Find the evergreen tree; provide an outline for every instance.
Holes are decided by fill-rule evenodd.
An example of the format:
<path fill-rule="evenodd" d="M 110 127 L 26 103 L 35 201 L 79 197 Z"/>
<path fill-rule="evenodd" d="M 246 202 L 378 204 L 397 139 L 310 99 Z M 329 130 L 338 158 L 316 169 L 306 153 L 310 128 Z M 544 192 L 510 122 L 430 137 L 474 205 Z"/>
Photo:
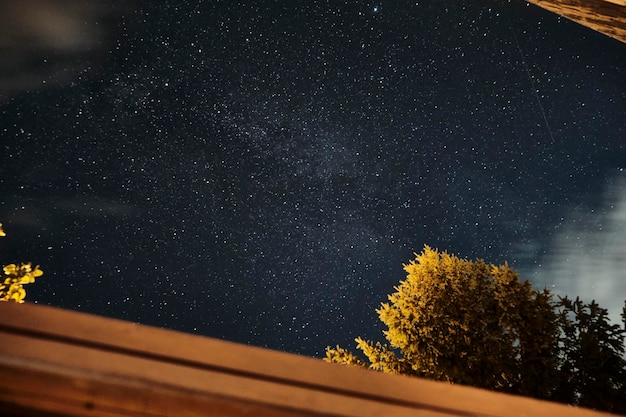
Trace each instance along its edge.
<path fill-rule="evenodd" d="M 624 330 L 620 325 L 610 324 L 607 310 L 601 307 L 594 301 L 587 304 L 578 298 L 572 300 L 567 297 L 562 297 L 556 306 L 559 311 L 558 321 L 560 329 L 559 346 L 559 367 L 560 375 L 554 396 L 555 400 L 572 404 L 615 412 L 626 413 L 626 362 L 624 358 Z"/>

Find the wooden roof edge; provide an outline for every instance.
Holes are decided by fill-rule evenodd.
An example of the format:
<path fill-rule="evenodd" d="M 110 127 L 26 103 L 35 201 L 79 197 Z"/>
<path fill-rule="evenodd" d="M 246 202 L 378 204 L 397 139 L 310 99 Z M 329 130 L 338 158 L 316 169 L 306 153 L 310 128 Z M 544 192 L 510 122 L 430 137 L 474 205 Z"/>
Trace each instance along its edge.
<path fill-rule="evenodd" d="M 603 0 L 609 3 L 612 3 L 617 5 L 626 7 L 626 0 Z"/>
<path fill-rule="evenodd" d="M 391 375 L 326 363 L 316 359 L 166 330 L 44 306 L 0 302 L 0 407 L 27 415 L 124 416 L 150 415 L 154 416 L 213 415 L 218 411 L 224 416 L 240 417 L 246 415 L 283 417 L 318 416 L 372 417 L 381 415 L 433 417 L 472 416 L 512 417 L 535 416 L 599 417 L 607 414 L 543 401 L 439 382 Z"/>
<path fill-rule="evenodd" d="M 538 6 L 612 38 L 624 43 L 626 43 L 626 0 L 526 0 L 530 3 Z"/>

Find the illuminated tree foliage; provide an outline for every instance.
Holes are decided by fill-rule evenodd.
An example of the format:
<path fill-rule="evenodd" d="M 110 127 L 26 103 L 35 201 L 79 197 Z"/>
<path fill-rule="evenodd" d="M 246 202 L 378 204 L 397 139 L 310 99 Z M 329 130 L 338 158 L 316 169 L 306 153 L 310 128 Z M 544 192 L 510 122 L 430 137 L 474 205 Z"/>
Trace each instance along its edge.
<path fill-rule="evenodd" d="M 43 271 L 37 265 L 33 268 L 31 263 L 21 263 L 19 264 L 10 264 L 3 267 L 4 276 L 2 282 L 0 282 L 0 301 L 11 301 L 23 304 L 26 293 L 22 285 L 33 283 L 37 277 L 43 275 Z M 6 236 L 1 223 L 0 224 L 0 236 Z"/>
<path fill-rule="evenodd" d="M 592 377 L 583 380 L 575 373 L 584 368 L 592 375 L 604 367 L 607 375 L 603 380 L 603 389 L 623 393 L 624 364 L 622 359 L 624 331 L 606 321 L 606 310 L 581 304 L 571 307 L 567 298 L 555 302 L 548 290 L 536 291 L 528 281 L 521 282 L 517 274 L 507 264 L 496 266 L 480 260 L 470 261 L 426 247 L 415 260 L 404 266 L 407 276 L 376 312 L 388 329 L 384 332 L 387 344 L 356 338 L 357 348 L 364 355 L 365 360 L 341 347 L 327 348 L 325 361 L 363 367 L 388 373 L 409 375 L 475 386 L 489 389 L 613 410 L 612 406 L 586 401 L 593 393 L 583 394 Z M 571 315 L 575 306 L 587 312 L 593 322 L 596 338 L 583 343 L 581 333 L 588 334 L 588 327 L 581 327 L 581 317 Z M 592 363 L 585 362 L 581 355 L 595 355 Z M 610 352 L 611 363 L 602 362 Z M 571 367 L 575 358 L 582 361 Z M 613 374 L 607 369 L 617 369 Z"/>

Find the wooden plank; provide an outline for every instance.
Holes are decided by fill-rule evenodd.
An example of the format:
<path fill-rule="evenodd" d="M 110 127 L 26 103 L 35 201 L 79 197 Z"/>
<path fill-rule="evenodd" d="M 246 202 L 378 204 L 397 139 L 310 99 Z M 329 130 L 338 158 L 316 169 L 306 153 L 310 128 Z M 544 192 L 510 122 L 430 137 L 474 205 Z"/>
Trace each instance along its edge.
<path fill-rule="evenodd" d="M 383 399 L 346 395 L 314 387 L 291 384 L 287 381 L 276 381 L 265 378 L 251 378 L 246 375 L 210 370 L 151 359 L 139 358 L 116 352 L 98 351 L 82 346 L 69 346 L 60 342 L 35 340 L 31 338 L 0 333 L 3 343 L 19 349 L 21 360 L 8 361 L 7 365 L 26 367 L 30 363 L 56 364 L 56 372 L 60 372 L 66 380 L 73 381 L 71 394 L 75 404 L 91 404 L 102 410 L 122 409 L 135 413 L 146 413 L 150 415 L 161 415 L 165 409 L 170 410 L 164 415 L 174 415 L 189 404 L 191 399 L 198 397 L 205 399 L 205 404 L 214 410 L 212 399 L 231 399 L 234 404 L 245 405 L 244 409 L 256 409 L 255 415 L 274 415 L 277 410 L 285 410 L 286 415 L 301 415 L 313 410 L 324 415 L 331 415 L 375 417 L 389 413 L 398 416 L 409 417 L 414 414 L 416 404 L 392 403 Z M 176 393 L 173 403 L 155 404 L 146 400 L 155 396 L 154 390 Z M 54 383 L 53 388 L 41 386 L 38 391 L 45 389 L 45 395 L 50 397 L 56 387 L 53 397 L 62 399 L 68 390 Z M 441 417 L 447 414 L 424 409 L 423 414 L 430 417 Z M 117 387 L 117 395 L 93 395 Z M 101 375 L 97 380 L 89 383 L 89 373 Z M 137 391 L 143 391 L 142 399 L 138 402 Z M 26 385 L 30 391 L 34 387 L 32 382 Z M 90 388 L 86 390 L 76 390 L 77 386 Z M 126 393 L 130 390 L 136 392 L 131 397 Z M 187 415 L 194 410 L 186 410 Z M 34 395 L 29 392 L 28 399 Z M 35 367 L 34 371 L 43 371 Z M 269 412 L 262 412 L 265 407 Z"/>
<path fill-rule="evenodd" d="M 505 417 L 540 416 L 597 417 L 606 414 L 525 398 L 443 383 L 390 375 L 325 363 L 320 360 L 159 329 L 48 307 L 26 304 L 0 303 L 0 409 L 21 415 L 122 416 L 198 416 L 202 415 L 302 417 L 315 416 L 375 417 L 384 415 L 405 417 L 500 416 Z"/>
<path fill-rule="evenodd" d="M 528 0 L 528 2 L 534 4 L 613 38 L 619 41 L 626 43 L 626 0 Z"/>

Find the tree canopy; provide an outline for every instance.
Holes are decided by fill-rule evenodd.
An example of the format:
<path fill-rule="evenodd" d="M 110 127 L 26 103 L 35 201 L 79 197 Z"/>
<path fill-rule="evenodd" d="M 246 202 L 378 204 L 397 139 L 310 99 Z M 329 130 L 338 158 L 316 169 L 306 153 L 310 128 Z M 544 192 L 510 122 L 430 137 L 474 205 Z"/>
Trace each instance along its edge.
<path fill-rule="evenodd" d="M 564 298 L 555 299 L 547 289 L 540 291 L 532 288 L 529 281 L 520 281 L 517 273 L 506 264 L 498 266 L 480 260 L 470 261 L 427 247 L 404 267 L 407 276 L 376 312 L 387 328 L 384 332 L 386 343 L 365 340 L 359 337 L 355 339 L 363 358 L 342 347 L 327 348 L 325 361 L 364 367 L 389 373 L 411 375 L 592 407 L 610 411 L 622 411 L 617 400 L 625 390 L 624 329 L 617 325 L 609 325 L 608 312 L 593 302 L 589 304 Z M 607 401 L 596 400 L 600 392 Z"/>

